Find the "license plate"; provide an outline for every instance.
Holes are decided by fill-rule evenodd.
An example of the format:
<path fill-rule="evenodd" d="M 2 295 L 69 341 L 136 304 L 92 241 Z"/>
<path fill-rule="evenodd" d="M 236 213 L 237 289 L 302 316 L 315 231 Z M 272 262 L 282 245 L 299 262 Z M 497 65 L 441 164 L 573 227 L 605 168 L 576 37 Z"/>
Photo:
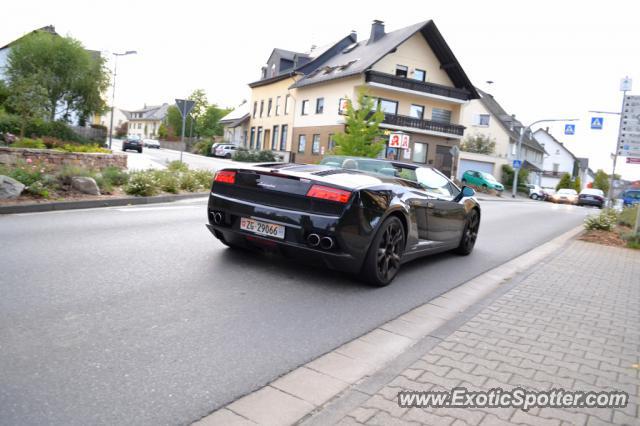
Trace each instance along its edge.
<path fill-rule="evenodd" d="M 285 233 L 285 226 L 269 223 L 258 221 L 253 219 L 245 218 L 241 218 L 240 223 L 240 229 L 251 232 L 256 234 L 273 237 L 281 239 L 284 239 Z"/>

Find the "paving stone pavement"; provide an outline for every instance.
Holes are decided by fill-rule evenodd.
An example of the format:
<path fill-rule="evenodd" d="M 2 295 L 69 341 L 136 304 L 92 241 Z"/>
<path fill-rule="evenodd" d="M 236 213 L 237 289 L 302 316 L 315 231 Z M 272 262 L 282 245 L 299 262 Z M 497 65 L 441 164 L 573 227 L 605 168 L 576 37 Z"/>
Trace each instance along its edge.
<path fill-rule="evenodd" d="M 374 395 L 341 419 L 338 424 L 397 425 L 411 424 L 446 425 L 592 425 L 608 424 L 640 425 L 639 398 L 640 377 L 640 252 L 577 241 L 573 241 L 566 249 L 536 269 L 520 283 L 498 298 L 385 385 Z M 578 391 L 622 390 L 629 393 L 630 399 L 626 408 L 610 409 L 581 409 L 535 408 L 526 412 L 515 408 L 478 409 L 444 408 L 401 408 L 396 401 L 400 390 L 450 390 L 457 385 L 474 390 L 487 390 L 498 387 L 508 390 L 518 387 L 539 391 L 560 388 Z"/>

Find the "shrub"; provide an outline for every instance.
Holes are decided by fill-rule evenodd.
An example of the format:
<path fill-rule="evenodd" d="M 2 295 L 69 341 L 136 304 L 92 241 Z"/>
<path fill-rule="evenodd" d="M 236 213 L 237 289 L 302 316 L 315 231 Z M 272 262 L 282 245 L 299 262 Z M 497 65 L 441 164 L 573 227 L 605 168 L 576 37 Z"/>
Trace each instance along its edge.
<path fill-rule="evenodd" d="M 208 138 L 197 142 L 194 146 L 193 148 L 193 152 L 204 156 L 209 156 L 210 158 L 213 154 L 211 153 L 211 149 L 213 145 L 214 144 L 213 139 Z"/>
<path fill-rule="evenodd" d="M 12 144 L 11 143 L 11 147 L 16 148 L 23 148 L 42 149 L 46 149 L 46 145 L 44 143 L 41 139 L 36 139 L 22 138 Z"/>
<path fill-rule="evenodd" d="M 189 192 L 194 192 L 198 191 L 201 187 L 200 183 L 196 177 L 193 171 L 188 171 L 180 175 L 180 188 Z"/>
<path fill-rule="evenodd" d="M 138 196 L 151 196 L 157 194 L 159 189 L 158 184 L 153 171 L 145 171 L 141 172 L 135 172 L 130 175 L 129 180 L 124 189 L 127 194 Z"/>
<path fill-rule="evenodd" d="M 241 150 L 237 150 L 233 156 L 233 160 L 243 162 L 269 162 L 276 161 L 276 155 L 271 151 L 255 151 Z"/>
<path fill-rule="evenodd" d="M 129 178 L 129 174 L 123 171 L 118 168 L 113 166 L 109 166 L 104 169 L 100 172 L 100 175 L 113 186 L 122 186 L 127 183 Z"/>
<path fill-rule="evenodd" d="M 640 235 L 635 235 L 632 233 L 628 233 L 621 236 L 623 240 L 627 241 L 627 247 L 634 249 L 640 249 Z"/>
<path fill-rule="evenodd" d="M 21 125 L 21 121 L 20 117 L 14 115 L 8 114 L 0 114 L 0 133 L 11 133 L 16 135 L 20 133 Z"/>
<path fill-rule="evenodd" d="M 194 170 L 192 172 L 199 185 L 201 189 L 209 189 L 212 184 L 214 173 L 207 170 Z"/>
<path fill-rule="evenodd" d="M 623 209 L 621 213 L 619 214 L 618 223 L 632 228 L 635 224 L 638 206 L 633 206 L 635 207 L 630 207 Z"/>
<path fill-rule="evenodd" d="M 187 164 L 178 160 L 174 160 L 176 161 L 172 161 L 167 164 L 167 170 L 174 172 L 185 172 L 189 170 L 189 168 Z"/>
<path fill-rule="evenodd" d="M 154 174 L 159 186 L 160 190 L 170 193 L 178 193 L 180 189 L 180 179 L 178 174 L 165 170 L 156 170 Z"/>
<path fill-rule="evenodd" d="M 586 230 L 595 230 L 612 231 L 614 227 L 617 222 L 617 213 L 611 209 L 606 209 L 608 210 L 603 210 L 600 214 L 587 217 L 584 222 L 584 226 Z"/>
<path fill-rule="evenodd" d="M 111 153 L 112 151 L 108 149 L 100 147 L 94 144 L 90 145 L 66 144 L 60 148 L 56 148 L 56 149 L 71 153 Z"/>
<path fill-rule="evenodd" d="M 113 191 L 113 184 L 108 180 L 104 178 L 105 177 L 100 174 L 96 174 L 93 178 L 96 182 L 99 188 L 101 193 L 106 194 L 111 194 Z"/>
<path fill-rule="evenodd" d="M 25 185 L 25 192 L 37 196 L 47 198 L 52 190 L 57 186 L 54 178 L 50 175 L 44 174 L 47 170 L 38 164 L 33 164 L 29 165 L 25 164 L 19 164 L 12 168 L 2 167 L 0 174 L 6 175 L 20 182 Z"/>
<path fill-rule="evenodd" d="M 96 178 L 96 173 L 91 170 L 82 167 L 69 165 L 65 165 L 58 173 L 58 179 L 60 183 L 67 186 L 71 185 L 71 177 L 87 177 Z"/>

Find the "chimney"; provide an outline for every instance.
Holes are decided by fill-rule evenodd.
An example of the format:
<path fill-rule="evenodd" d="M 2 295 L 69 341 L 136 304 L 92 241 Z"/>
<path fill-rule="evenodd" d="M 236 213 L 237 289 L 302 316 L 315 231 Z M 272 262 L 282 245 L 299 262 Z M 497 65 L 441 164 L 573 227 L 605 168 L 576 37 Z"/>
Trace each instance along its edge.
<path fill-rule="evenodd" d="M 385 35 L 384 24 L 384 22 L 379 20 L 374 20 L 371 27 L 371 32 L 370 37 L 367 43 L 368 44 L 374 43 Z"/>
<path fill-rule="evenodd" d="M 357 42 L 357 34 L 356 30 L 352 30 L 351 29 L 350 36 L 354 42 Z"/>

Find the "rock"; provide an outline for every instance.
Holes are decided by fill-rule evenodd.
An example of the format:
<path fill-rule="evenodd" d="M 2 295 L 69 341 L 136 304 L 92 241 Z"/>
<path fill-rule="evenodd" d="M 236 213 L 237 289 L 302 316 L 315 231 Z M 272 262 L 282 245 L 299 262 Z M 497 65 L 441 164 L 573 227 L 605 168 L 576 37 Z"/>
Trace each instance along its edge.
<path fill-rule="evenodd" d="M 25 185 L 16 180 L 4 175 L 0 175 L 0 199 L 8 199 L 17 198 L 22 192 L 25 188 Z"/>
<path fill-rule="evenodd" d="M 96 182 L 93 178 L 87 177 L 71 177 L 71 184 L 72 188 L 84 193 L 92 195 L 100 195 L 100 191 L 98 186 Z"/>

